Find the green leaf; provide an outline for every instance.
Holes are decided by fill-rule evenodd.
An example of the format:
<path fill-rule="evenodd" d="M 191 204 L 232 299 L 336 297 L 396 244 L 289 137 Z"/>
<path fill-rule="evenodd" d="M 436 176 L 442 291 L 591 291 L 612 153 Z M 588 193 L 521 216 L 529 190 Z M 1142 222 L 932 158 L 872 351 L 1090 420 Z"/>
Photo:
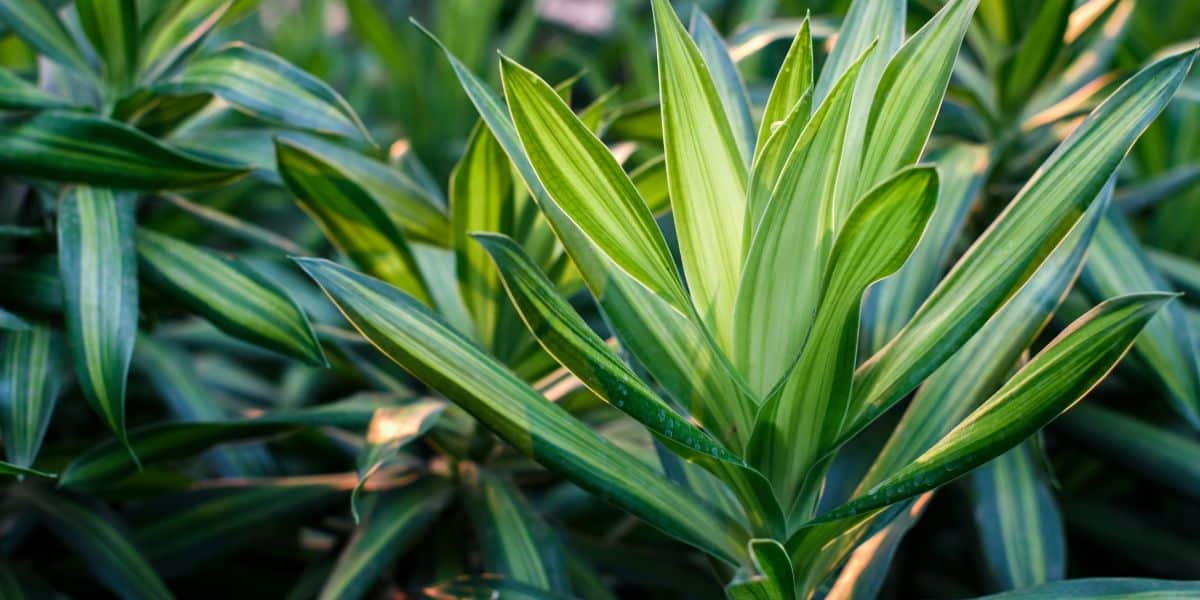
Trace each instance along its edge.
<path fill-rule="evenodd" d="M 126 380 L 137 330 L 138 310 L 137 258 L 134 245 L 135 225 L 134 220 L 135 198 L 115 195 L 111 190 L 73 186 L 62 196 L 58 212 L 58 237 L 60 274 L 63 284 L 65 317 L 69 348 L 80 389 L 108 428 L 121 440 L 125 440 L 125 404 Z"/>
<path fill-rule="evenodd" d="M 1200 428 L 1200 365 L 1182 306 L 1174 305 L 1168 307 L 1147 326 L 1146 330 L 1135 344 L 1133 354 L 1140 364 L 1144 365 L 1159 386 L 1166 391 L 1170 404 L 1195 428 Z M 1079 280 L 1082 288 L 1092 299 L 1146 291 L 1169 291 L 1170 286 L 1152 263 L 1121 216 L 1112 210 L 1098 229 Z"/>
<path fill-rule="evenodd" d="M 82 28 L 101 60 L 103 77 L 113 92 L 120 93 L 131 85 L 136 75 L 140 60 L 139 53 L 139 22 L 136 0 L 76 0 L 75 5 Z"/>
<path fill-rule="evenodd" d="M 1164 107 L 1186 73 L 1195 55 L 1194 51 L 1167 57 L 1140 71 L 1093 112 L 1050 157 L 996 221 L 951 270 L 909 322 L 886 347 L 862 365 L 856 374 L 851 425 L 843 430 L 843 440 L 850 437 L 908 393 L 962 346 L 1003 303 L 1026 282 L 1041 262 L 1062 239 L 1100 191 L 1140 133 Z"/>
<path fill-rule="evenodd" d="M 255 483 L 188 493 L 182 498 L 173 498 L 176 504 L 169 513 L 158 516 L 134 532 L 133 540 L 160 573 L 167 576 L 188 572 L 207 561 L 230 554 L 245 546 L 261 541 L 265 530 L 296 520 L 331 503 L 344 493 L 344 488 L 326 483 Z"/>
<path fill-rule="evenodd" d="M 0 67 L 0 109 L 11 110 L 36 110 L 60 108 L 72 108 L 72 103 L 57 98 L 43 91 L 35 85 L 26 81 L 7 68 Z"/>
<path fill-rule="evenodd" d="M 933 168 L 909 168 L 879 185 L 856 206 L 834 244 L 824 276 L 824 291 L 805 347 L 778 390 L 771 395 L 755 420 L 755 429 L 746 453 L 751 464 L 759 467 L 772 483 L 783 507 L 804 513 L 816 507 L 798 504 L 807 485 L 804 481 L 810 469 L 844 425 L 849 406 L 851 383 L 856 356 L 861 298 L 868 285 L 898 269 L 916 245 L 937 202 L 938 189 L 937 174 Z"/>
<path fill-rule="evenodd" d="M 1159 293 L 1147 293 L 1118 297 L 1102 303 L 1074 322 L 984 403 L 930 449 L 866 493 L 818 517 L 813 523 L 840 520 L 879 509 L 947 483 L 1007 451 L 1066 411 L 1107 375 L 1128 350 L 1145 325 L 1173 295 Z"/>
<path fill-rule="evenodd" d="M 1071 0 L 1050 0 L 1042 3 L 1019 44 L 1009 59 L 1005 61 L 1000 74 L 1000 92 L 1002 106 L 1010 109 L 1024 104 L 1047 75 L 1064 43 L 1063 36 L 1066 31 L 1075 2 Z"/>
<path fill-rule="evenodd" d="M 727 45 L 707 15 L 698 7 L 694 7 L 690 23 L 689 32 L 713 79 L 713 83 L 720 98 L 737 147 L 748 168 L 754 155 L 756 136 L 745 84 L 729 53 Z"/>
<path fill-rule="evenodd" d="M 9 463 L 22 468 L 30 467 L 36 458 L 54 410 L 60 388 L 63 382 L 57 367 L 59 357 L 54 336 L 48 328 L 32 327 L 27 330 L 0 332 L 0 434 L 4 439 L 5 457 Z"/>
<path fill-rule="evenodd" d="M 111 591 L 118 596 L 127 599 L 172 599 L 172 595 L 142 554 L 117 524 L 94 510 L 64 497 L 39 492 L 28 499 L 45 519 L 50 528 L 61 541 L 80 555 L 86 568 Z"/>
<path fill-rule="evenodd" d="M 670 211 L 670 204 L 665 159 L 662 154 L 644 162 L 630 172 L 630 178 L 645 203 L 655 217 L 663 216 Z"/>
<path fill-rule="evenodd" d="M 791 47 L 774 85 L 764 113 L 749 181 L 745 235 L 749 241 L 757 229 L 786 163 L 796 148 L 802 134 L 807 131 L 812 109 L 812 50 L 807 18 Z"/>
<path fill-rule="evenodd" d="M 40 54 L 80 73 L 86 74 L 91 72 L 89 65 L 78 47 L 54 11 L 42 0 L 0 0 L 0 18 L 11 30 Z"/>
<path fill-rule="evenodd" d="M 540 590 L 563 594 L 571 594 L 563 545 L 556 533 L 534 510 L 513 484 L 494 474 L 484 471 L 467 480 L 465 502 L 479 540 L 486 571 Z"/>
<path fill-rule="evenodd" d="M 430 302 L 427 285 L 402 232 L 394 224 L 376 200 L 338 166 L 285 139 L 277 139 L 275 143 L 279 173 L 300 204 L 321 227 L 330 241 L 366 272 L 401 288 L 425 302 Z"/>
<path fill-rule="evenodd" d="M 741 501 L 756 531 L 776 533 L 782 530 L 783 519 L 766 480 L 723 446 L 676 412 L 635 375 L 557 291 L 514 241 L 501 235 L 476 234 L 475 238 L 491 255 L 501 274 L 504 285 L 521 316 L 542 347 L 602 399 L 641 423 L 677 454 L 700 465 L 728 483 Z"/>
<path fill-rule="evenodd" d="M 799 102 L 802 108 L 800 112 L 806 119 L 811 111 L 811 92 L 813 85 L 813 54 L 810 21 L 806 16 L 791 44 L 772 86 L 770 94 L 764 108 L 761 122 L 758 131 L 752 172 L 759 170 L 758 163 L 763 160 L 764 146 L 773 135 L 778 124 L 785 120 Z M 750 214 L 750 225 L 755 226 L 760 211 L 756 211 L 751 199 Z M 784 143 L 782 153 L 788 153 L 792 144 Z M 801 103 L 806 92 L 810 94 L 808 103 Z M 777 178 L 777 170 L 774 175 L 766 177 L 767 182 Z"/>
<path fill-rule="evenodd" d="M 1056 426 L 1082 445 L 1138 475 L 1196 498 L 1200 498 L 1200 441 L 1183 433 L 1133 418 L 1098 406 L 1083 405 L 1065 414 Z"/>
<path fill-rule="evenodd" d="M 361 153 L 317 136 L 296 132 L 282 131 L 276 136 L 328 165 L 332 169 L 344 175 L 372 197 L 409 239 L 444 247 L 450 245 L 450 225 L 447 217 L 444 200 L 423 189 L 417 181 L 401 169 L 376 160 Z"/>
<path fill-rule="evenodd" d="M 863 65 L 859 75 L 840 160 L 840 171 L 836 190 L 837 222 L 840 223 L 859 196 L 878 181 L 859 187 L 858 173 L 865 147 L 865 133 L 871 112 L 878 104 L 875 100 L 880 79 L 890 60 L 899 48 L 904 37 L 906 4 L 903 0 L 854 0 L 834 40 L 834 47 L 823 67 L 813 92 L 813 103 L 823 103 L 835 84 L 866 50 L 874 44 L 877 49 Z"/>
<path fill-rule="evenodd" d="M 683 309 L 688 304 L 669 251 L 650 212 L 631 181 L 604 144 L 590 132 L 546 82 L 511 60 L 501 63 L 504 87 L 514 125 L 530 162 L 549 195 L 589 239 L 615 263 L 652 291 Z"/>
<path fill-rule="evenodd" d="M 219 444 L 270 437 L 302 427 L 326 427 L 365 428 L 379 406 L 377 402 L 350 400 L 303 409 L 273 411 L 257 418 L 200 422 L 171 422 L 142 427 L 129 431 L 128 445 L 144 464 L 193 456 Z M 58 486 L 82 493 L 104 489 L 137 472 L 138 468 L 121 444 L 111 439 L 94 447 L 76 457 L 61 474 Z"/>
<path fill-rule="evenodd" d="M 556 405 L 547 402 L 530 387 L 397 289 L 324 260 L 298 259 L 301 265 L 321 286 L 357 329 L 386 355 L 469 412 L 515 448 L 578 485 L 618 505 L 664 531 L 725 560 L 737 563 L 742 555 L 746 534 L 740 527 L 715 515 L 708 507 L 626 453 L 608 443 Z"/>
<path fill-rule="evenodd" d="M 513 231 L 516 208 L 513 200 L 514 186 L 511 163 L 487 128 L 479 124 L 470 136 L 465 153 L 452 172 L 449 189 L 458 285 L 473 322 L 475 332 L 481 345 L 500 358 L 498 333 L 509 331 L 506 326 L 514 316 L 510 305 L 503 300 L 498 274 L 491 266 L 485 250 L 473 241 L 468 234 L 473 231 Z"/>
<path fill-rule="evenodd" d="M 380 408 L 375 412 L 367 429 L 366 446 L 359 455 L 358 462 L 359 479 L 352 492 L 351 501 L 352 513 L 357 523 L 359 518 L 358 498 L 368 479 L 385 464 L 396 457 L 402 447 L 427 433 L 435 424 L 446 406 L 444 402 L 430 399 L 418 401 L 400 406 Z"/>
<path fill-rule="evenodd" d="M 839 198 L 839 202 L 854 202 L 859 196 L 898 169 L 915 163 L 920 157 L 939 111 L 963 37 L 979 0 L 952 0 L 903 45 L 889 62 L 878 83 L 863 136 L 860 161 L 854 175 L 857 179 L 854 195 Z M 838 218 L 849 210 L 849 206 L 840 205 Z"/>
<path fill-rule="evenodd" d="M 975 520 L 989 577 L 996 589 L 1022 589 L 1064 578 L 1066 568 L 1065 534 L 1061 515 L 1048 483 L 1038 471 L 1031 442 L 1026 441 L 972 473 L 970 478 Z"/>
<path fill-rule="evenodd" d="M 1033 588 L 1008 592 L 979 598 L 979 600 L 1152 600 L 1167 598 L 1186 598 L 1200 593 L 1200 582 L 1126 578 L 1097 578 L 1070 580 L 1045 584 Z"/>
<path fill-rule="evenodd" d="M 326 366 L 327 362 L 306 315 L 284 289 L 250 267 L 236 259 L 220 255 L 146 229 L 137 231 L 137 253 L 140 258 L 143 275 L 190 310 L 202 316 L 228 334 L 316 366 Z"/>
<path fill-rule="evenodd" d="M 421 534 L 430 526 L 452 497 L 452 490 L 445 479 L 425 478 L 414 484 L 391 492 L 371 496 L 364 518 L 339 556 L 318 597 L 322 600 L 354 600 L 365 595 L 375 581 L 404 550 L 420 539 Z"/>
<path fill-rule="evenodd" d="M 247 171 L 242 166 L 199 158 L 164 144 L 129 126 L 103 118 L 68 112 L 46 111 L 27 118 L 10 118 L 0 121 L 0 172 L 12 175 L 127 189 L 188 189 L 220 184 L 239 178 Z"/>
<path fill-rule="evenodd" d="M 743 231 L 746 208 L 747 169 L 711 74 L 700 52 L 687 34 L 667 0 L 654 0 L 653 7 L 658 54 L 660 97 L 669 188 L 683 266 L 696 309 L 721 347 L 728 349 L 732 342 L 732 318 L 746 239 Z"/>
<path fill-rule="evenodd" d="M 194 60 L 172 81 L 157 85 L 156 89 L 171 93 L 212 93 L 253 117 L 272 123 L 371 142 L 370 135 L 347 101 L 324 82 L 273 54 L 235 41 L 200 59 Z"/>
<path fill-rule="evenodd" d="M 810 316 L 817 310 L 826 265 L 836 234 L 834 192 L 842 146 L 859 66 L 873 51 L 868 47 L 810 119 L 798 112 L 802 107 L 795 108 L 777 134 L 795 139 L 777 181 L 771 185 L 770 195 L 743 266 L 734 319 L 733 361 L 756 394 L 765 395 L 783 378 L 794 363 L 810 330 Z M 802 133 L 792 136 L 790 131 L 802 128 Z"/>
<path fill-rule="evenodd" d="M 872 287 L 864 303 L 863 326 L 864 355 L 871 356 L 890 341 L 937 285 L 966 215 L 983 185 L 989 171 L 987 149 L 982 146 L 960 144 L 932 154 L 927 159 L 938 167 L 941 193 L 938 204 L 924 236 L 905 265 L 892 276 Z"/>

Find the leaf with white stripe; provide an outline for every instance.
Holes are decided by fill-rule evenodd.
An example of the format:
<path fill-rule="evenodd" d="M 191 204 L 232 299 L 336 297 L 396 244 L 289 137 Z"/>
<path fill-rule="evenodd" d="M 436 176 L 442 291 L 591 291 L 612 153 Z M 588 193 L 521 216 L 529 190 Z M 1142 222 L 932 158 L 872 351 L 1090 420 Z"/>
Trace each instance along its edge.
<path fill-rule="evenodd" d="M 173 80 L 154 86 L 159 90 L 172 93 L 212 93 L 252 116 L 272 123 L 367 141 L 371 139 L 360 119 L 345 99 L 325 83 L 274 54 L 236 41 L 193 61 Z"/>
<path fill-rule="evenodd" d="M 109 429 L 121 440 L 125 440 L 125 404 L 126 380 L 137 330 L 138 310 L 137 258 L 134 239 L 136 226 L 134 222 L 135 197 L 115 195 L 111 190 L 76 186 L 69 189 L 60 200 L 58 214 L 58 234 L 60 275 L 63 283 L 65 316 L 69 347 L 78 383 L 84 395 Z"/>
<path fill-rule="evenodd" d="M 57 367 L 60 359 L 55 338 L 51 331 L 43 327 L 36 326 L 25 330 L 0 332 L 0 434 L 3 438 L 6 458 L 9 463 L 25 468 L 30 467 L 36 458 L 54 410 L 63 376 Z"/>
<path fill-rule="evenodd" d="M 1032 443 L 1028 441 L 1008 451 L 972 473 L 970 479 L 975 521 L 979 534 L 988 575 L 995 589 L 1022 589 L 1064 578 L 1066 567 L 1065 533 L 1061 515 L 1046 478 L 1038 471 Z"/>
<path fill-rule="evenodd" d="M 230 258 L 146 229 L 137 232 L 137 252 L 140 257 L 143 275 L 159 289 L 166 292 L 190 310 L 200 315 L 230 335 L 316 366 L 325 366 L 327 362 L 306 315 L 283 288 L 235 258 Z"/>

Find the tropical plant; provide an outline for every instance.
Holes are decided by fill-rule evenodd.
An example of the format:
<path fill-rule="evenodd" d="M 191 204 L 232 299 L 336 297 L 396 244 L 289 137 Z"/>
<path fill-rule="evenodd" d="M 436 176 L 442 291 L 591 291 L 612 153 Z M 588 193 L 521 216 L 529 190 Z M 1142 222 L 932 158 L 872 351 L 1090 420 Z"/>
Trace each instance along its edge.
<path fill-rule="evenodd" d="M 255 596 L 350 598 L 410 593 L 435 598 L 691 597 L 868 598 L 883 594 L 892 559 L 938 493 L 974 516 L 986 583 L 943 596 L 1079 597 L 1200 593 L 1196 583 L 1104 578 L 1067 580 L 1065 530 L 1109 545 L 1153 574 L 1197 573 L 1185 529 L 1164 531 L 1169 514 L 1187 514 L 1199 492 L 1197 347 L 1189 331 L 1199 312 L 1170 291 L 1200 291 L 1200 260 L 1186 235 L 1196 174 L 1194 83 L 1186 80 L 1197 50 L 1176 32 L 1147 32 L 1130 0 L 1027 2 L 1023 0 L 853 0 L 842 20 L 824 1 L 704 2 L 685 27 L 669 1 L 616 2 L 609 35 L 551 26 L 543 3 L 196 0 L 0 0 L 0 438 L 4 443 L 0 560 L 3 597 L 97 596 L 97 585 L 124 599 L 227 592 L 253 580 Z M 1129 501 L 1129 473 L 1168 492 L 1150 508 Z M 338 83 L 361 112 L 313 72 Z M 345 17 L 343 40 L 325 19 Z M 1103 485 L 1105 466 L 1127 473 Z M 1131 407 L 1140 392 L 1163 400 Z"/>

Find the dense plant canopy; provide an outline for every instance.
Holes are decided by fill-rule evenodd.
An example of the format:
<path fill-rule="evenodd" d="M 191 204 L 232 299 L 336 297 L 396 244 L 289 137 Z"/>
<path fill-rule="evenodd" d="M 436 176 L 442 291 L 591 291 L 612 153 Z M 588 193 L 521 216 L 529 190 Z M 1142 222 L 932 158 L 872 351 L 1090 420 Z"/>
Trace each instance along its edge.
<path fill-rule="evenodd" d="M 1087 598 L 1200 596 L 1200 418 L 1200 307 L 1200 91 L 1194 70 L 1200 14 L 1191 3 L 1120 0 L 773 1 L 563 0 L 0 0 L 0 500 L 0 597 L 567 598 Z"/>

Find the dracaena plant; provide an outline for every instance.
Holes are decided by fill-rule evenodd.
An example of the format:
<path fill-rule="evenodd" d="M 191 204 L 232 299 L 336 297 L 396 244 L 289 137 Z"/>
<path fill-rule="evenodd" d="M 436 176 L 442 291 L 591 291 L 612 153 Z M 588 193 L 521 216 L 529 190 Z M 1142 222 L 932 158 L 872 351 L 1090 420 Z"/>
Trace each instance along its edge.
<path fill-rule="evenodd" d="M 968 192 L 980 166 L 972 152 L 947 148 L 936 166 L 915 164 L 921 159 L 977 1 L 952 0 L 905 40 L 903 3 L 855 2 L 819 77 L 814 78 L 810 28 L 800 27 L 757 122 L 727 47 L 700 16 L 690 36 L 667 1 L 653 1 L 665 176 L 682 266 L 681 274 L 642 194 L 603 144 L 539 76 L 509 59 L 501 59 L 502 98 L 447 52 L 450 66 L 578 271 L 625 357 L 596 334 L 520 244 L 503 235 L 479 233 L 473 239 L 488 252 L 519 315 L 545 351 L 601 398 L 645 427 L 664 450 L 721 482 L 717 492 L 648 467 L 542 396 L 494 357 L 402 289 L 326 260 L 299 261 L 354 326 L 381 351 L 544 467 L 728 565 L 730 597 L 811 597 L 864 538 L 907 512 L 928 493 L 1015 447 L 1076 403 L 1111 370 L 1171 295 L 1151 292 L 1108 298 L 1079 317 L 1014 372 L 1014 367 L 1071 284 L 1110 198 L 1107 183 L 1139 135 L 1166 105 L 1192 65 L 1194 50 L 1153 61 L 1117 88 L 1079 123 L 886 343 L 861 356 L 859 315 L 864 291 L 905 264 L 932 221 L 953 220 L 938 211 Z M 848 492 L 831 491 L 827 476 L 846 443 L 920 386 L 920 391 L 871 467 Z"/>

